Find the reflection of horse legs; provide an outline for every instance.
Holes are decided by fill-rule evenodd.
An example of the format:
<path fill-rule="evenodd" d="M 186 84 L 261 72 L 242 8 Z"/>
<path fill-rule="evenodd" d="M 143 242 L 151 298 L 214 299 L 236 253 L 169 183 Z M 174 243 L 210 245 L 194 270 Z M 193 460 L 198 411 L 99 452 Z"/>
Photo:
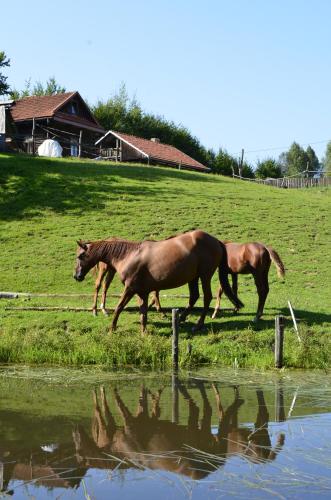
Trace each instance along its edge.
<path fill-rule="evenodd" d="M 240 407 L 245 401 L 239 397 L 239 392 L 236 386 L 234 390 L 235 395 L 233 403 L 224 411 L 222 406 L 219 392 L 217 387 L 214 383 L 212 386 L 213 388 L 217 405 L 219 417 L 219 422 L 218 433 L 216 439 L 223 447 L 222 451 L 224 454 L 227 450 L 228 444 L 228 436 L 230 432 L 238 427 L 238 411 Z"/>
<path fill-rule="evenodd" d="M 136 417 L 141 418 L 143 419 L 148 418 L 148 398 L 147 400 L 148 393 L 147 389 L 143 386 L 141 388 L 138 405 L 136 415 Z"/>
<path fill-rule="evenodd" d="M 274 460 L 281 449 L 284 443 L 285 439 L 285 435 L 281 432 L 277 437 L 277 441 L 275 446 L 273 448 L 272 446 L 268 430 L 269 416 L 268 410 L 266 404 L 264 397 L 263 391 L 261 389 L 257 389 L 256 392 L 258 403 L 258 411 L 257 418 L 255 424 L 255 431 L 251 434 L 250 439 L 255 445 L 257 450 L 257 454 L 264 460 Z"/>
<path fill-rule="evenodd" d="M 124 292 L 123 292 L 119 302 L 116 307 L 114 313 L 112 322 L 110 330 L 111 332 L 116 330 L 116 329 L 118 318 L 120 314 L 131 299 L 135 293 L 134 291 L 127 286 L 126 285 Z"/>
<path fill-rule="evenodd" d="M 254 319 L 255 322 L 259 320 L 263 313 L 263 311 L 266 299 L 269 292 L 268 275 L 268 269 L 266 272 L 254 274 L 254 278 L 259 298 L 258 306 L 255 318 Z"/>
<path fill-rule="evenodd" d="M 160 407 L 160 400 L 163 389 L 159 389 L 156 394 L 157 395 L 153 394 L 149 389 L 148 393 L 150 394 L 152 401 L 152 405 L 151 418 L 155 420 L 158 420 L 160 416 L 161 412 Z"/>
<path fill-rule="evenodd" d="M 206 445 L 210 439 L 211 433 L 211 426 L 212 408 L 209 401 L 205 388 L 204 383 L 199 381 L 197 384 L 203 401 L 203 414 L 200 425 L 201 433 L 201 441 L 200 445 L 203 446 L 205 442 Z"/>
<path fill-rule="evenodd" d="M 101 399 L 101 403 L 103 411 L 103 416 L 100 409 L 97 397 L 96 390 L 93 391 L 94 409 L 94 415 L 92 421 L 92 436 L 94 441 L 98 448 L 103 448 L 110 444 L 115 431 L 115 421 L 113 417 L 110 412 L 107 402 L 104 389 L 102 386 L 100 390 Z"/>
<path fill-rule="evenodd" d="M 189 299 L 189 303 L 188 305 L 181 314 L 179 319 L 180 323 L 181 321 L 185 321 L 188 315 L 191 311 L 199 297 L 199 279 L 197 278 L 195 279 L 189 283 L 188 283 L 190 295 Z"/>
<path fill-rule="evenodd" d="M 198 426 L 199 418 L 199 409 L 184 385 L 181 384 L 179 380 L 178 381 L 178 388 L 179 390 L 182 394 L 184 398 L 188 403 L 189 407 L 188 424 L 188 433 L 193 437 L 195 432 L 199 429 L 199 424 Z"/>

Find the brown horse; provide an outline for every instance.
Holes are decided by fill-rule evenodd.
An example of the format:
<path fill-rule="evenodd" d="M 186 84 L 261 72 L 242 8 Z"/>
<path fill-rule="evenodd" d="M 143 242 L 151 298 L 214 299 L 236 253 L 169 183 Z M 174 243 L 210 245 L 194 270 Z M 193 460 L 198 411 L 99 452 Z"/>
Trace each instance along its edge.
<path fill-rule="evenodd" d="M 78 241 L 77 262 L 74 277 L 77 281 L 83 281 L 88 271 L 101 261 L 113 267 L 119 275 L 122 283 L 126 286 L 114 313 L 111 330 L 116 330 L 118 318 L 121 312 L 136 293 L 141 300 L 140 309 L 142 332 L 146 330 L 148 304 L 148 297 L 150 292 L 179 287 L 188 283 L 190 292 L 189 304 L 181 315 L 181 320 L 185 320 L 199 297 L 199 279 L 201 280 L 204 297 L 204 305 L 203 310 L 195 329 L 202 329 L 212 297 L 211 286 L 211 278 L 218 267 L 220 282 L 225 293 L 235 306 L 239 308 L 244 305 L 233 293 L 227 277 L 227 258 L 224 244 L 212 236 L 200 230 L 195 230 L 168 239 L 155 242 L 151 241 L 135 242 L 119 239 L 103 240 L 91 242 Z"/>
<path fill-rule="evenodd" d="M 102 301 L 100 305 L 100 308 L 104 315 L 108 316 L 109 314 L 105 307 L 106 303 L 107 292 L 116 272 L 114 268 L 103 262 L 99 262 L 96 267 L 98 274 L 95 283 L 95 290 L 93 303 L 92 310 L 93 315 L 96 316 L 97 314 L 97 307 L 98 295 L 102 284 L 103 289 L 102 292 Z M 149 307 L 155 305 L 157 311 L 162 313 L 162 311 L 159 299 L 159 293 L 154 291 L 152 301 Z"/>
<path fill-rule="evenodd" d="M 242 244 L 230 242 L 224 242 L 227 253 L 229 273 L 232 275 L 233 293 L 237 296 L 238 288 L 238 274 L 252 274 L 254 278 L 259 298 L 258 307 L 254 321 L 258 321 L 262 315 L 266 299 L 269 291 L 268 277 L 271 261 L 275 264 L 279 278 L 285 276 L 285 268 L 278 253 L 273 249 L 261 243 L 254 242 Z M 212 317 L 215 318 L 220 307 L 220 301 L 223 290 L 221 285 L 218 291 L 215 309 Z"/>

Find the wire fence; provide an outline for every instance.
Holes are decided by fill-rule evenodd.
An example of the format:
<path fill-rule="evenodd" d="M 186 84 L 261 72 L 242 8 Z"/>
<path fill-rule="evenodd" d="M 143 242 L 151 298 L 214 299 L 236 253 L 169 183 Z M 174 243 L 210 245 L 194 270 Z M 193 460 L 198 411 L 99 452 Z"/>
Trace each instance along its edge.
<path fill-rule="evenodd" d="M 319 187 L 327 187 L 331 185 L 331 176 L 327 174 L 323 176 L 323 172 L 319 171 L 310 171 L 306 170 L 300 174 L 279 178 L 269 178 L 263 179 L 251 178 L 247 178 L 236 175 L 233 175 L 233 177 L 241 180 L 248 181 L 279 188 L 292 189 L 304 188 Z M 313 177 L 309 175 L 314 174 L 321 175 L 318 177 Z"/>

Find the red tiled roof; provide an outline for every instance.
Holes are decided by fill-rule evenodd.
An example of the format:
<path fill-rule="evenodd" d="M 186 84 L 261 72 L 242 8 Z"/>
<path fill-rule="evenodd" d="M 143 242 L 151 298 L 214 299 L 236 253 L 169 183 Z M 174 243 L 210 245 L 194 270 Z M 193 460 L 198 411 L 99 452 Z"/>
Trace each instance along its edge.
<path fill-rule="evenodd" d="M 102 133 L 104 130 L 91 113 L 91 119 L 82 116 L 66 113 L 59 111 L 72 97 L 78 95 L 81 100 L 85 105 L 89 112 L 88 108 L 78 93 L 79 92 L 65 92 L 67 93 L 57 94 L 49 96 L 31 96 L 20 99 L 16 101 L 11 108 L 11 114 L 14 121 L 19 121 L 30 120 L 34 118 L 54 118 L 60 121 L 64 121 L 83 126 Z"/>
<path fill-rule="evenodd" d="M 108 131 L 127 143 L 132 145 L 139 150 L 147 155 L 150 159 L 170 164 L 177 165 L 202 171 L 209 171 L 210 169 L 173 146 L 167 144 L 156 142 L 120 132 L 112 131 Z"/>
<path fill-rule="evenodd" d="M 15 121 L 32 119 L 33 118 L 43 118 L 52 117 L 58 108 L 65 104 L 76 92 L 66 92 L 68 93 L 57 94 L 49 96 L 29 96 L 15 101 L 11 109 L 11 114 L 14 120 Z"/>

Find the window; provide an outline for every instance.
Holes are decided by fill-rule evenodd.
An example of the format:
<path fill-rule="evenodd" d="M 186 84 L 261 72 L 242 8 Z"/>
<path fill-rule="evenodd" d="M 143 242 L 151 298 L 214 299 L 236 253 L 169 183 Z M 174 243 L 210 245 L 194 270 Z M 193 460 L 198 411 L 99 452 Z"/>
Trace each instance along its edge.
<path fill-rule="evenodd" d="M 70 114 L 77 115 L 77 103 L 75 102 L 70 102 L 69 105 L 68 111 Z"/>

